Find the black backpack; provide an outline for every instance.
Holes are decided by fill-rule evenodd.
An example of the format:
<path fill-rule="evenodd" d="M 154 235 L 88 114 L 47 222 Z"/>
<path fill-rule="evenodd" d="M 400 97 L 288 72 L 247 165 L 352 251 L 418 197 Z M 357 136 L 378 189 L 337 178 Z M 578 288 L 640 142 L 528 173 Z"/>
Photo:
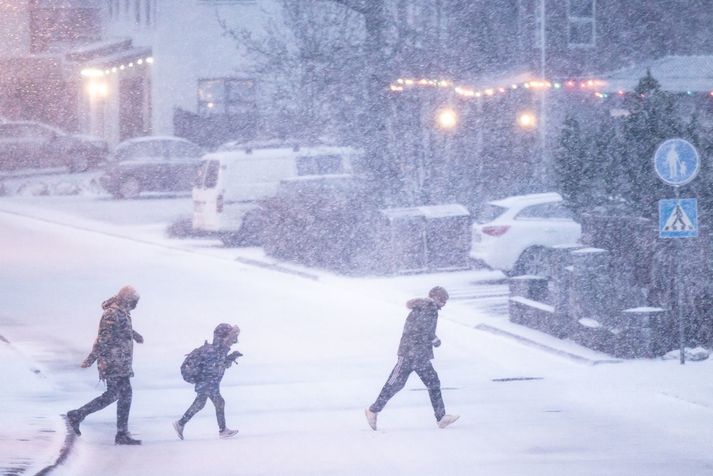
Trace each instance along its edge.
<path fill-rule="evenodd" d="M 187 354 L 180 368 L 183 379 L 187 382 L 193 384 L 198 383 L 200 380 L 203 372 L 204 358 L 204 352 L 209 345 L 207 342 L 206 343 Z"/>

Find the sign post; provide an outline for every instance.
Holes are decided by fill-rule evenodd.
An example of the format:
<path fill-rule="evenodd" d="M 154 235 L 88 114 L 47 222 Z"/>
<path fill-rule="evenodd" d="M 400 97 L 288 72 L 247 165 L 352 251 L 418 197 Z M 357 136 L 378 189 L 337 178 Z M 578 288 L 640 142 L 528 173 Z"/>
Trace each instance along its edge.
<path fill-rule="evenodd" d="M 674 199 L 659 200 L 659 238 L 683 238 L 698 237 L 698 227 L 697 199 L 680 199 L 679 187 L 688 183 L 694 179 L 698 173 L 700 166 L 700 161 L 698 153 L 694 146 L 683 139 L 677 138 L 664 141 L 657 149 L 654 155 L 654 165 L 656 173 L 663 182 L 674 187 L 675 195 Z M 681 311 L 681 290 L 680 286 L 681 266 L 681 242 L 676 240 L 674 258 L 676 262 L 674 279 L 675 307 L 679 325 L 680 363 L 685 365 L 685 328 L 684 317 Z"/>

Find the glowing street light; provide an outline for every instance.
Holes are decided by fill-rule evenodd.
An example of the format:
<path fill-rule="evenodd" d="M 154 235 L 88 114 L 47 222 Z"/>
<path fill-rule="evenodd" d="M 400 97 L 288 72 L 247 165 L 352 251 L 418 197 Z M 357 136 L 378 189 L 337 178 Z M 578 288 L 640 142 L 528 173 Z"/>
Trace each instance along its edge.
<path fill-rule="evenodd" d="M 534 129 L 537 125 L 537 120 L 535 114 L 529 111 L 525 111 L 519 113 L 517 117 L 517 123 L 521 128 L 525 129 L 530 130 Z"/>
<path fill-rule="evenodd" d="M 88 82 L 87 87 L 87 92 L 92 99 L 103 98 L 107 97 L 108 93 L 108 86 L 106 82 L 102 81 L 97 81 L 93 80 Z"/>
<path fill-rule="evenodd" d="M 458 117 L 456 113 L 453 109 L 449 108 L 444 108 L 437 112 L 436 119 L 438 126 L 442 129 L 453 129 L 457 125 L 458 121 Z"/>

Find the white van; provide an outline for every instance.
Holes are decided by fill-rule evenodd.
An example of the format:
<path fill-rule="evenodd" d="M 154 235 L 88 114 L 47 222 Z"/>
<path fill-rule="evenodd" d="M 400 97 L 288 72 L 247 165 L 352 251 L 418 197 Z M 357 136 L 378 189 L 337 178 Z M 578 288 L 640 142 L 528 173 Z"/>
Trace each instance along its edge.
<path fill-rule="evenodd" d="M 322 146 L 304 147 L 284 146 L 261 148 L 235 145 L 223 150 L 204 155 L 192 190 L 193 206 L 193 230 L 215 233 L 227 244 L 255 242 L 255 227 L 259 226 L 258 201 L 275 195 L 279 182 L 283 179 L 301 176 L 352 173 L 352 167 L 358 152 L 350 147 Z"/>

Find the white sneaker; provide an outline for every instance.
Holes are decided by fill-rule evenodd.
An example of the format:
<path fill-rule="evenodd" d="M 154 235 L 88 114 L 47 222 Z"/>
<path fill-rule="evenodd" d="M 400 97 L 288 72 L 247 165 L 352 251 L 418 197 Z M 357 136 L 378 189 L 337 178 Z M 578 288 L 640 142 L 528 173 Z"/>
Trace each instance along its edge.
<path fill-rule="evenodd" d="M 225 429 L 219 432 L 219 437 L 223 439 L 231 438 L 231 437 L 235 436 L 238 432 L 238 430 L 233 430 L 226 427 Z"/>
<path fill-rule="evenodd" d="M 367 407 L 365 410 L 365 415 L 368 423 L 372 430 L 376 431 L 377 429 L 377 413 L 372 411 Z"/>
<path fill-rule="evenodd" d="M 172 423 L 173 427 L 177 434 L 180 439 L 183 440 L 184 438 L 183 433 L 184 425 L 181 424 L 179 420 L 177 420 Z"/>
<path fill-rule="evenodd" d="M 444 429 L 445 428 L 459 419 L 459 415 L 452 415 L 446 414 L 439 420 L 437 424 L 440 429 Z"/>

